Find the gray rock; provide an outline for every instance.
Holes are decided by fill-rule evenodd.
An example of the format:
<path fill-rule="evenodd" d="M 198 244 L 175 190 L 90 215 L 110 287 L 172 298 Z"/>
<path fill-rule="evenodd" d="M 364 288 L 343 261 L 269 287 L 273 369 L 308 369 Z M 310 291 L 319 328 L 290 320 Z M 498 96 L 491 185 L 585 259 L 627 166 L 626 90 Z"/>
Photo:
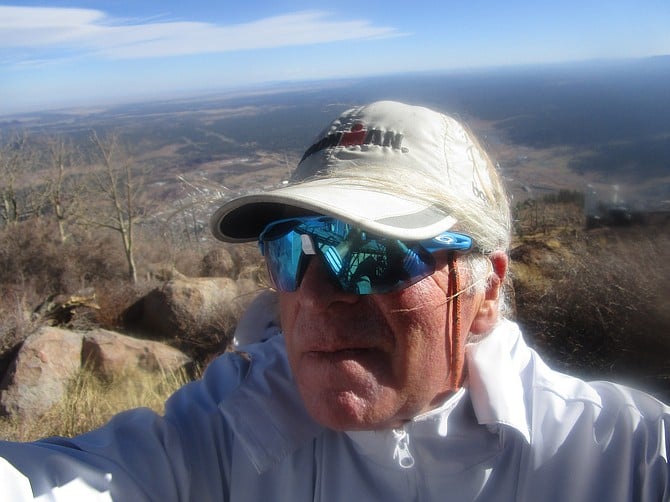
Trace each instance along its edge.
<path fill-rule="evenodd" d="M 191 362 L 190 358 L 179 350 L 158 342 L 147 340 L 142 340 L 101 329 L 86 333 L 83 338 L 81 357 L 82 363 L 101 377 L 109 379 L 138 370 L 150 372 L 172 372 L 182 368 Z"/>
<path fill-rule="evenodd" d="M 39 416 L 64 397 L 69 382 L 80 368 L 82 344 L 82 334 L 54 327 L 42 327 L 37 333 L 27 337 L 10 367 L 0 384 L 0 414 L 22 418 Z"/>
<path fill-rule="evenodd" d="M 126 310 L 123 317 L 126 328 L 140 332 L 148 338 L 165 341 L 169 340 L 185 352 L 197 358 L 224 351 L 232 340 L 232 333 L 239 317 L 246 306 L 255 297 L 247 291 L 240 291 L 237 282 L 229 278 L 181 278 L 172 280 L 153 290 Z"/>

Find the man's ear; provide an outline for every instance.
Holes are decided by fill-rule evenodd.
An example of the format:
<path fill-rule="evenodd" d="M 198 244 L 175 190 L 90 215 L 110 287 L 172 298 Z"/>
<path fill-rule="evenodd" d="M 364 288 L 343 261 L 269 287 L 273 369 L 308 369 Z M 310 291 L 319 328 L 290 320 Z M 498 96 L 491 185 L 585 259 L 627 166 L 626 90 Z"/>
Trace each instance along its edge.
<path fill-rule="evenodd" d="M 508 264 L 508 257 L 503 251 L 496 251 L 490 257 L 493 269 L 489 278 L 483 300 L 476 314 L 471 326 L 471 332 L 477 334 L 486 334 L 490 332 L 498 321 L 500 294 L 501 287 L 507 272 Z"/>

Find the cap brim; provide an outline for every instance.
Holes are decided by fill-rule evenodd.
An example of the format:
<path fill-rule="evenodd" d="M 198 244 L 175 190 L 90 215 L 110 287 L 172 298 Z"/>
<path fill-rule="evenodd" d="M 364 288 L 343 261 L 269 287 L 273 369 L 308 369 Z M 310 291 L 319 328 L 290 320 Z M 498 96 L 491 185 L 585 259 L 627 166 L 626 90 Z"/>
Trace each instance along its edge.
<path fill-rule="evenodd" d="M 236 198 L 222 205 L 212 216 L 211 229 L 217 239 L 228 242 L 247 242 L 256 240 L 267 224 L 276 220 L 299 215 L 320 214 L 338 218 L 373 233 L 405 240 L 419 240 L 431 238 L 452 227 L 457 220 L 435 206 L 403 198 L 341 178 L 327 178 L 283 187 L 262 193 L 253 193 Z"/>

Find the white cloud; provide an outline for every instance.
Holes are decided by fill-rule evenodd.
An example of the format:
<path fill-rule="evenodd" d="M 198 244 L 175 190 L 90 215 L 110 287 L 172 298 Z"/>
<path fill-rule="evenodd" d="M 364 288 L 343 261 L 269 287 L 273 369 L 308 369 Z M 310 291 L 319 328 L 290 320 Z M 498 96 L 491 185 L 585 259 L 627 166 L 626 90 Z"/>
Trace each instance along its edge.
<path fill-rule="evenodd" d="M 317 44 L 350 40 L 395 37 L 403 34 L 391 27 L 378 27 L 365 20 L 334 20 L 328 13 L 320 11 L 305 11 L 261 19 L 250 23 L 225 26 L 201 22 L 164 22 L 130 23 L 111 18 L 100 11 L 83 9 L 0 6 L 0 50 L 15 49 L 41 51 L 48 50 L 58 52 L 92 53 L 110 59 L 130 59 L 236 51 L 254 49 Z"/>
<path fill-rule="evenodd" d="M 62 8 L 45 8 L 0 6 L 0 48 L 31 48 L 42 47 L 63 42 L 81 39 L 105 17 L 103 13 L 95 10 Z"/>

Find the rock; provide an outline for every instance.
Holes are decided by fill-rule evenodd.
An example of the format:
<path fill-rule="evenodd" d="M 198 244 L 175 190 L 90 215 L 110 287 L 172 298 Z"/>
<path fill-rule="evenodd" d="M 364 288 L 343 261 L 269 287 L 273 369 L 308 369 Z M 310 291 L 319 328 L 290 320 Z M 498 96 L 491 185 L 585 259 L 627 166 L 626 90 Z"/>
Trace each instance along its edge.
<path fill-rule="evenodd" d="M 209 252 L 202 258 L 201 271 L 202 276 L 207 277 L 233 277 L 236 272 L 236 264 L 232 255 L 224 246 L 218 246 Z"/>
<path fill-rule="evenodd" d="M 232 332 L 242 311 L 254 296 L 240 292 L 236 282 L 229 278 L 180 278 L 168 282 L 149 293 L 127 309 L 123 316 L 124 325 L 131 330 L 139 331 L 151 339 L 166 340 L 173 340 L 181 350 L 198 359 L 225 350 L 232 338 Z"/>
<path fill-rule="evenodd" d="M 146 276 L 148 281 L 153 280 L 157 280 L 163 282 L 167 281 L 187 277 L 181 273 L 171 264 L 150 264 L 147 268 Z"/>
<path fill-rule="evenodd" d="M 81 354 L 81 361 L 86 367 L 91 369 L 102 378 L 112 379 L 116 376 L 130 373 L 138 369 L 150 372 L 172 372 L 182 368 L 191 362 L 190 358 L 180 351 L 161 343 L 148 340 L 142 340 L 101 329 L 86 333 L 83 338 Z"/>
<path fill-rule="evenodd" d="M 82 334 L 59 328 L 46 326 L 27 338 L 19 350 L 8 371 L 0 384 L 0 414 L 24 419 L 38 417 L 64 398 L 70 381 L 75 377 L 84 363 L 101 378 L 111 379 L 141 370 L 149 372 L 171 372 L 183 368 L 191 362 L 189 357 L 176 349 L 154 341 L 137 339 L 102 329 Z"/>
<path fill-rule="evenodd" d="M 27 337 L 5 376 L 0 384 L 0 414 L 15 416 L 20 418 L 35 417 L 40 415 L 64 397 L 69 382 L 76 374 L 80 367 L 82 343 L 83 335 L 62 329 L 48 326 L 42 328 L 36 333 Z"/>

